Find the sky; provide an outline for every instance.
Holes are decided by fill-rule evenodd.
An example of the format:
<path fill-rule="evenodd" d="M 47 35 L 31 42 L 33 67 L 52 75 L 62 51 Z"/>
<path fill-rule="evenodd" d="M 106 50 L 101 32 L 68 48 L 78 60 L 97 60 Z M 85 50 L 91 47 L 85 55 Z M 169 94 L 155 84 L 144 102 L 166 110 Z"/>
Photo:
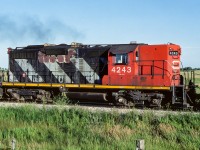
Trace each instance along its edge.
<path fill-rule="evenodd" d="M 118 0 L 39 0 L 0 0 L 0 67 L 4 67 L 7 68 L 8 64 L 7 48 L 12 46 L 12 48 L 45 43 L 58 44 L 64 43 L 69 44 L 72 42 L 77 42 L 85 44 L 121 44 L 130 43 L 130 41 L 135 41 L 139 43 L 156 44 L 165 44 L 169 42 L 180 45 L 182 49 L 182 60 L 183 67 L 187 67 L 200 68 L 200 8 L 199 10 L 200 0 Z"/>

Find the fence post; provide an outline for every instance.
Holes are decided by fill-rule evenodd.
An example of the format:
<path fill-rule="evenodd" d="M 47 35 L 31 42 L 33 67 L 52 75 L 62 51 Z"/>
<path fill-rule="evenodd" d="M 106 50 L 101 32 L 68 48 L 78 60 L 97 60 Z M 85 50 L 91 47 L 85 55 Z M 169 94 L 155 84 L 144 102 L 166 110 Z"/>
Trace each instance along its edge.
<path fill-rule="evenodd" d="M 15 138 L 12 139 L 12 144 L 11 149 L 14 150 L 15 150 L 16 142 Z"/>
<path fill-rule="evenodd" d="M 145 148 L 145 143 L 144 139 L 139 139 L 137 140 L 136 141 L 136 150 L 144 150 Z"/>

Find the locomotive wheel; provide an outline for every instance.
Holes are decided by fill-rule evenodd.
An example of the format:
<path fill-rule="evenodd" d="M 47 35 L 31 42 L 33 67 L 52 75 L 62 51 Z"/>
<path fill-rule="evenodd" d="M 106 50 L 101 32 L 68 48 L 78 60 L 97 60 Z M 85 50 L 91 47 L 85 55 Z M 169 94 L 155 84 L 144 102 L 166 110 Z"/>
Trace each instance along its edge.
<path fill-rule="evenodd" d="M 130 107 L 135 105 L 130 101 L 129 101 L 123 97 L 121 96 L 120 95 L 117 99 L 117 102 L 121 105 L 125 106 L 126 107 Z"/>
<path fill-rule="evenodd" d="M 40 90 L 38 94 L 37 95 L 37 100 L 38 102 L 47 103 L 49 100 L 50 102 L 51 96 L 51 92 L 43 90 Z"/>
<path fill-rule="evenodd" d="M 150 103 L 150 108 L 159 109 L 161 109 L 161 105 L 162 99 L 152 99 Z"/>

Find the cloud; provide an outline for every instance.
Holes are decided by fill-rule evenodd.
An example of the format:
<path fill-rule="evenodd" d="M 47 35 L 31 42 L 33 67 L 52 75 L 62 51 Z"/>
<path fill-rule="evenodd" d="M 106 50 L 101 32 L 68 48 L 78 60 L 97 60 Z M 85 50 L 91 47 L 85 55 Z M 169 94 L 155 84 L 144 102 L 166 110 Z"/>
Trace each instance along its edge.
<path fill-rule="evenodd" d="M 19 43 L 36 42 L 42 43 L 51 42 L 55 42 L 58 38 L 62 37 L 62 39 L 69 40 L 75 40 L 80 39 L 84 37 L 83 33 L 80 32 L 74 28 L 69 25 L 68 25 L 61 21 L 55 19 L 47 20 L 42 20 L 39 18 L 35 16 L 15 16 L 0 15 L 0 39 L 2 42 L 4 41 L 17 44 Z M 32 44 L 34 43 L 30 43 L 28 44 Z M 64 41 L 59 41 L 62 42 Z"/>

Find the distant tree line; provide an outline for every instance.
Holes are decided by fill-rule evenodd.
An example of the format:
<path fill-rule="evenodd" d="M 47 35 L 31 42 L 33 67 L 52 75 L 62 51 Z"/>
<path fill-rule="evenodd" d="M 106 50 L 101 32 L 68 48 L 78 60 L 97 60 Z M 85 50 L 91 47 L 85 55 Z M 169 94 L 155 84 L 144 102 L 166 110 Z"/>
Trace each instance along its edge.
<path fill-rule="evenodd" d="M 185 71 L 196 70 L 200 70 L 200 68 L 195 68 L 189 67 L 185 67 L 180 69 L 182 70 L 180 71 Z"/>
<path fill-rule="evenodd" d="M 0 71 L 7 71 L 9 69 L 5 68 L 0 67 Z"/>

